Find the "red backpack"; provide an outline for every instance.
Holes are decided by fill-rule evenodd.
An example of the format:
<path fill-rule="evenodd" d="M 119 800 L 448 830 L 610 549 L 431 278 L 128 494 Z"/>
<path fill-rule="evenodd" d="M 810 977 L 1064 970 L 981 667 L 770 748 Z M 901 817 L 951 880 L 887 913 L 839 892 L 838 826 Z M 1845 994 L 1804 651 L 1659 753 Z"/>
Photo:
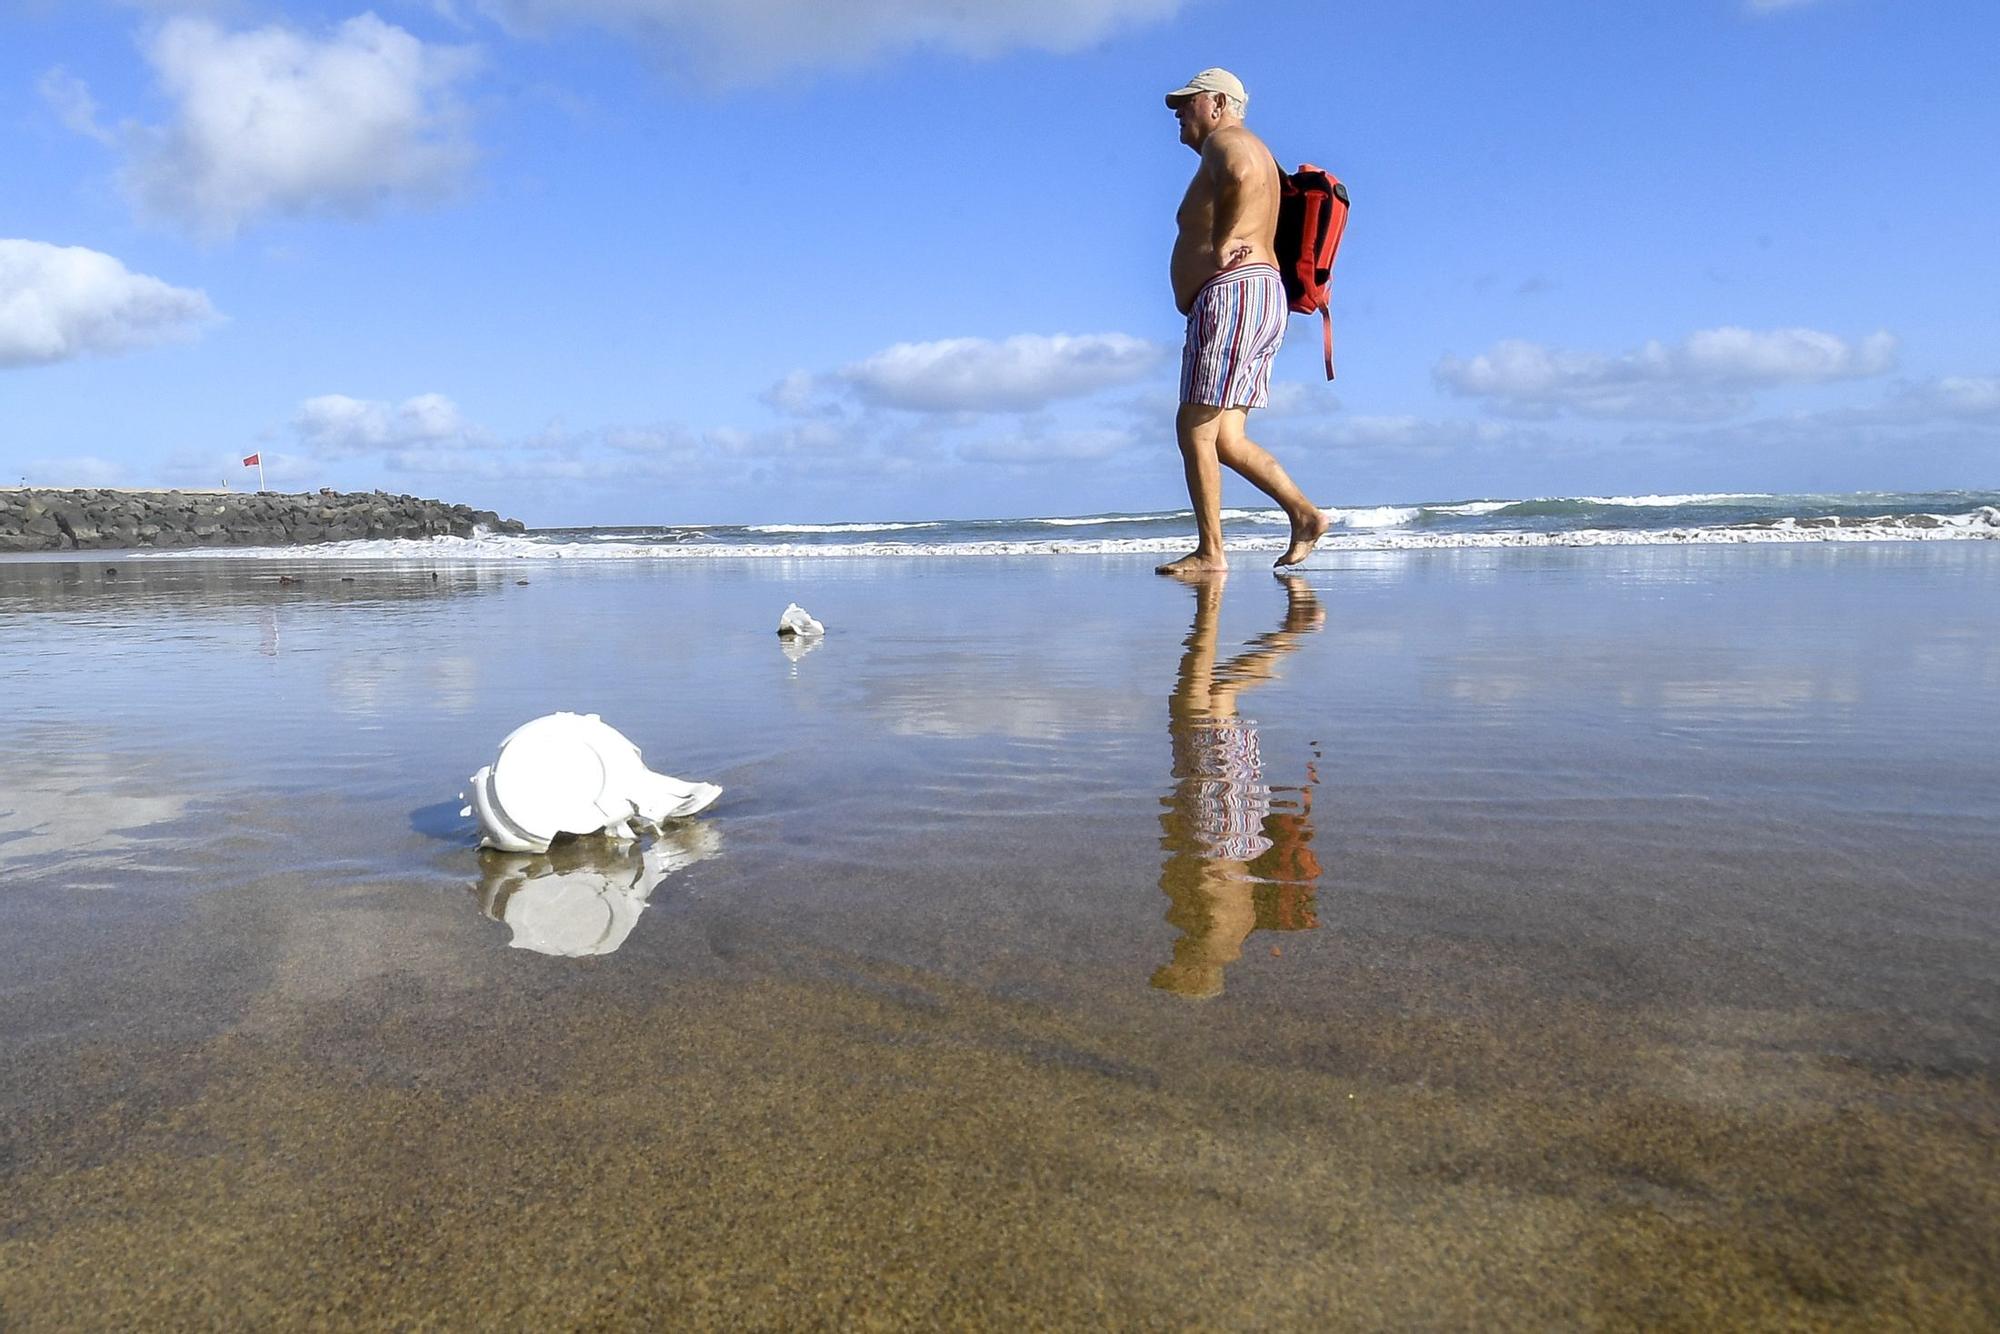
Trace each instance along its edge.
<path fill-rule="evenodd" d="M 1347 220 L 1349 205 L 1347 188 L 1333 174 L 1310 164 L 1301 164 L 1295 173 L 1285 173 L 1279 165 L 1280 200 L 1275 247 L 1291 312 L 1322 314 L 1327 379 L 1334 379 L 1333 339 L 1329 303 L 1329 290 L 1335 257 Z"/>

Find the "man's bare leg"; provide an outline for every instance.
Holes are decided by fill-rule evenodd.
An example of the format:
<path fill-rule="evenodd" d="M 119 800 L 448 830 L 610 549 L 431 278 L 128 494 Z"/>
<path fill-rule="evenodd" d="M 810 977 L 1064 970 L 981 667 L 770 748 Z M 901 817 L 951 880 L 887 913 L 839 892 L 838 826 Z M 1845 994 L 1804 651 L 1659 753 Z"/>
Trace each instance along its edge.
<path fill-rule="evenodd" d="M 1197 531 L 1197 547 L 1191 554 L 1155 568 L 1158 573 L 1182 575 L 1227 571 L 1227 562 L 1223 549 L 1220 513 L 1221 481 L 1217 442 L 1222 418 L 1228 412 L 1241 410 L 1194 404 L 1181 404 L 1177 415 L 1176 431 Z"/>
<path fill-rule="evenodd" d="M 1245 435 L 1247 409 L 1225 409 L 1220 417 L 1216 445 L 1218 459 L 1274 500 L 1290 518 L 1291 541 L 1287 550 L 1273 563 L 1279 569 L 1303 561 L 1329 526 L 1330 520 L 1302 493 L 1272 456 Z"/>

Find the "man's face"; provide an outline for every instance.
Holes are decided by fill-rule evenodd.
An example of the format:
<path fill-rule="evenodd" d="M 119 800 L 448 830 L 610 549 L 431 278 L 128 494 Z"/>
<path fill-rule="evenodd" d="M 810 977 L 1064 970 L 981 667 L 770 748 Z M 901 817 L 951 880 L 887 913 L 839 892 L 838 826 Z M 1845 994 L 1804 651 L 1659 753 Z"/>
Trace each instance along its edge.
<path fill-rule="evenodd" d="M 1213 125 L 1211 110 L 1217 95 L 1205 93 L 1197 93 L 1183 99 L 1172 108 L 1179 125 L 1181 143 L 1199 149 L 1207 131 Z"/>
<path fill-rule="evenodd" d="M 1201 95 L 1195 94 L 1180 100 L 1172 109 L 1178 123 L 1180 142 L 1190 146 L 1198 146 L 1200 141 L 1199 126 L 1202 99 Z"/>

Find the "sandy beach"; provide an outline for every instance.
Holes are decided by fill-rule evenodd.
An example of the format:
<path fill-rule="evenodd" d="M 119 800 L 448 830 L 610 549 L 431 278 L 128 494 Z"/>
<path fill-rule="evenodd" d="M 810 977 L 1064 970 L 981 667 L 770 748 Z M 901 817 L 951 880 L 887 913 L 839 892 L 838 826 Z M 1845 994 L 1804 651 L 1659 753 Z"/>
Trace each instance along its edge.
<path fill-rule="evenodd" d="M 1289 581 L 1246 561 L 1220 586 L 1153 578 L 1146 557 L 465 564 L 203 559 L 0 561 L 0 684 L 11 741 L 0 827 L 0 1327 L 868 1327 L 1983 1328 L 2000 1321 L 2000 628 L 2000 551 L 1992 542 L 1336 552 Z M 457 794 L 513 726 L 556 708 L 601 713 L 666 772 L 724 785 L 662 876 L 614 846 L 577 846 L 542 864 L 478 853 Z M 610 952 L 562 958 L 510 946 L 547 876 L 645 899 Z M 789 600 L 829 625 L 822 645 L 787 655 L 771 630 Z"/>

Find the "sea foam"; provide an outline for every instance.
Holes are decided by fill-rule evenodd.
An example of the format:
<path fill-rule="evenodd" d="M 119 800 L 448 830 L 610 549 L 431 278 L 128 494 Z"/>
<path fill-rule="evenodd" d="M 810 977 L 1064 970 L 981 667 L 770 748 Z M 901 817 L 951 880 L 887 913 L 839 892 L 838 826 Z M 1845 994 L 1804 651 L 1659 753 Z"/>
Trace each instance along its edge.
<path fill-rule="evenodd" d="M 1127 538 L 921 542 L 891 540 L 803 545 L 789 543 L 672 545 L 578 541 L 554 542 L 529 536 L 481 533 L 473 537 L 365 540 L 297 548 L 165 550 L 126 553 L 130 559 L 264 556 L 296 561 L 391 560 L 407 561 L 817 559 L 1161 554 L 1185 551 L 1187 535 Z M 1648 529 L 1583 529 L 1549 532 L 1521 531 L 1458 532 L 1410 531 L 1335 532 L 1320 541 L 1319 552 L 1498 548 L 1968 540 L 2000 540 L 2000 506 L 1986 505 L 1961 514 L 1911 514 L 1858 518 L 1786 518 L 1725 526 Z M 1239 534 L 1227 537 L 1226 549 L 1241 552 L 1282 550 L 1285 537 Z"/>
<path fill-rule="evenodd" d="M 1655 508 L 1706 505 L 1777 498 L 1770 493 L 1692 493 L 1680 494 L 1603 497 L 1578 497 L 1574 499 L 1584 503 L 1617 506 Z"/>
<path fill-rule="evenodd" d="M 772 524 L 747 526 L 745 531 L 767 534 L 821 534 L 901 531 L 943 527 L 943 521 L 901 522 L 813 524 Z"/>
<path fill-rule="evenodd" d="M 1417 517 L 1422 507 L 1377 506 L 1368 508 L 1346 509 L 1329 509 L 1324 511 L 1336 526 L 1348 528 L 1365 528 L 1374 529 L 1405 526 Z"/>

